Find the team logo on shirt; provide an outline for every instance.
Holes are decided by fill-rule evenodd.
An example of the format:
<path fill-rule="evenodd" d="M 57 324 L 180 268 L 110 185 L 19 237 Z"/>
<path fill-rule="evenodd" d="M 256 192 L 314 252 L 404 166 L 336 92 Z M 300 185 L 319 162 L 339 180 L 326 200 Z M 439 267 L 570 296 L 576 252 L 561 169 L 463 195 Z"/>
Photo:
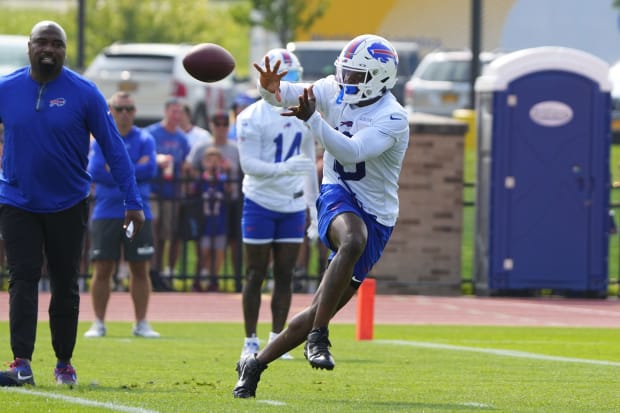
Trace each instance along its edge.
<path fill-rule="evenodd" d="M 61 98 L 55 98 L 50 100 L 49 103 L 49 107 L 60 107 L 64 106 L 66 102 L 65 98 L 59 97 Z"/>

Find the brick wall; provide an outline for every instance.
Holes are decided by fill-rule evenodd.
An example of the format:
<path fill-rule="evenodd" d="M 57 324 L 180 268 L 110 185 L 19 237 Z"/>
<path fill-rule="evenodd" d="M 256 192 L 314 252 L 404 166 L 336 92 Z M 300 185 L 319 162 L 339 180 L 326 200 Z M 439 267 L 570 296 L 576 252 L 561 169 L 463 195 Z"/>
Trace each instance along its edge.
<path fill-rule="evenodd" d="M 461 293 L 461 250 L 463 161 L 464 137 L 467 130 L 467 124 L 452 119 L 421 114 L 413 114 L 410 118 L 411 136 L 399 183 L 400 215 L 392 236 L 379 263 L 374 268 L 372 274 L 377 280 L 377 293 L 385 293 L 439 295 L 456 295 Z"/>

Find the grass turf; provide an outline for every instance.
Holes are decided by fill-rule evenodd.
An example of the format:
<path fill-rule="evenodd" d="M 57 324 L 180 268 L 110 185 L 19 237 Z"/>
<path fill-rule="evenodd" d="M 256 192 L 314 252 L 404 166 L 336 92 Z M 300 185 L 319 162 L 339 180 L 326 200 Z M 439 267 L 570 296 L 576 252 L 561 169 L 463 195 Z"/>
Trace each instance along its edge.
<path fill-rule="evenodd" d="M 212 323 L 154 323 L 163 338 L 154 340 L 132 338 L 130 323 L 108 323 L 108 336 L 102 339 L 86 339 L 81 336 L 89 326 L 81 323 L 74 359 L 80 384 L 73 389 L 55 386 L 52 379 L 53 359 L 47 323 L 41 323 L 38 330 L 37 347 L 32 365 L 37 386 L 14 390 L 0 389 L 1 410 L 8 412 L 201 412 L 468 412 L 493 411 L 526 412 L 618 412 L 620 408 L 617 392 L 620 382 L 620 331 L 616 329 L 566 328 L 439 326 L 375 326 L 375 340 L 357 342 L 353 325 L 336 324 L 330 330 L 337 367 L 331 372 L 313 370 L 304 359 L 301 346 L 293 351 L 294 360 L 276 360 L 263 374 L 255 400 L 234 400 L 231 391 L 237 379 L 234 369 L 242 344 L 242 324 Z M 8 323 L 0 324 L 0 347 L 9 353 Z M 269 326 L 259 325 L 260 336 L 266 336 Z"/>

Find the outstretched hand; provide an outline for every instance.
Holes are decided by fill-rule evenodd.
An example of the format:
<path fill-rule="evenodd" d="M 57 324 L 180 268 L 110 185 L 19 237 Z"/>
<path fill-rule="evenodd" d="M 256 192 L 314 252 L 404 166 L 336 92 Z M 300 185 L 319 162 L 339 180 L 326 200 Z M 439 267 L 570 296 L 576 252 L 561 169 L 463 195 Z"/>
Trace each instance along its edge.
<path fill-rule="evenodd" d="M 272 69 L 270 66 L 270 61 L 268 56 L 265 56 L 264 64 L 264 68 L 259 65 L 255 62 L 253 65 L 260 75 L 259 80 L 262 87 L 270 92 L 270 93 L 275 94 L 277 102 L 281 102 L 281 98 L 279 88 L 281 79 L 289 72 L 285 70 L 278 74 L 278 72 L 281 62 L 280 60 L 277 61 Z"/>
<path fill-rule="evenodd" d="M 304 94 L 299 96 L 299 106 L 294 106 L 288 107 L 289 112 L 284 112 L 280 115 L 285 116 L 295 116 L 303 121 L 306 121 L 312 116 L 316 109 L 316 101 L 315 97 L 312 92 L 312 85 L 308 88 L 304 88 Z"/>

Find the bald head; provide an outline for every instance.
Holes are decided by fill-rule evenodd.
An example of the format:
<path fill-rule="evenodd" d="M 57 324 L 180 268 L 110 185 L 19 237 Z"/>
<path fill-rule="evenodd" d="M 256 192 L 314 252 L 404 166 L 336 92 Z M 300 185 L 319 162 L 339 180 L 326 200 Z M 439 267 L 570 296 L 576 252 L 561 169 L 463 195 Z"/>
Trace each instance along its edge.
<path fill-rule="evenodd" d="M 64 63 L 66 55 L 66 42 L 67 38 L 64 30 L 60 25 L 52 21 L 41 21 L 34 26 L 31 32 L 28 44 L 28 52 L 31 65 L 30 75 L 37 82 L 44 83 L 55 78 L 61 73 Z"/>
<path fill-rule="evenodd" d="M 39 22 L 34 25 L 31 31 L 30 36 L 30 40 L 31 40 L 39 35 L 44 32 L 50 32 L 48 31 L 56 32 L 65 44 L 67 39 L 66 34 L 63 28 L 57 23 L 53 21 L 45 20 Z"/>

